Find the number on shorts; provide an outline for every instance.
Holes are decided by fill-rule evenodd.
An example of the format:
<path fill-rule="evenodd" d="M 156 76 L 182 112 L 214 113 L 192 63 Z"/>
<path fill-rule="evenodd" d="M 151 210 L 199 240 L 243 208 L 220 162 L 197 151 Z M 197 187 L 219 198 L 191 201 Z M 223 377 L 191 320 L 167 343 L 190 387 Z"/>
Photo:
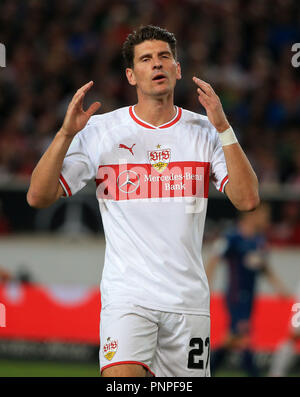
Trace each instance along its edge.
<path fill-rule="evenodd" d="M 206 346 L 208 350 L 207 355 L 207 359 L 205 369 L 207 370 L 209 362 L 210 354 L 210 340 L 208 336 L 205 341 L 205 346 Z"/>
<path fill-rule="evenodd" d="M 192 338 L 190 341 L 189 346 L 192 347 L 196 347 L 189 352 L 188 361 L 188 368 L 191 369 L 204 369 L 204 360 L 201 360 L 195 361 L 194 357 L 197 356 L 202 356 L 204 352 L 204 346 L 203 339 L 201 338 Z M 210 347 L 210 341 L 208 336 L 205 340 L 205 346 L 208 350 L 207 354 L 207 358 L 205 366 L 205 369 L 207 369 L 209 361 Z"/>

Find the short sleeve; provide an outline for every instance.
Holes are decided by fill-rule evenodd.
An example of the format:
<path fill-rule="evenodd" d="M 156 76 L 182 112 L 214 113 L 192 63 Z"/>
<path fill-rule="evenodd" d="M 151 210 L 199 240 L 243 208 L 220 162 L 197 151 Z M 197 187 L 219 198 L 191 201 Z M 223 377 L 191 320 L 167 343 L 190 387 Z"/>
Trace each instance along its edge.
<path fill-rule="evenodd" d="M 64 190 L 64 196 L 69 197 L 75 194 L 84 187 L 85 187 L 89 180 L 95 178 L 95 168 L 88 152 L 87 143 L 83 135 L 85 129 L 79 133 L 75 136 L 69 148 L 64 160 L 60 177 L 60 182 Z"/>
<path fill-rule="evenodd" d="M 214 129 L 212 131 L 213 136 L 214 146 L 212 158 L 211 163 L 211 170 L 210 170 L 212 181 L 217 190 L 224 193 L 224 189 L 228 181 L 228 175 L 226 163 L 224 154 L 222 146 L 220 140 L 218 136 L 218 132 Z"/>

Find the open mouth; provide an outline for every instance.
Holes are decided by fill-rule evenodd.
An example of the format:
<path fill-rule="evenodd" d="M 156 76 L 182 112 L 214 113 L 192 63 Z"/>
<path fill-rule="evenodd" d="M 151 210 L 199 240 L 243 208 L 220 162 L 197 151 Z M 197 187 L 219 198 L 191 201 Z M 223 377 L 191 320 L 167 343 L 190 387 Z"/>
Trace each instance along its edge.
<path fill-rule="evenodd" d="M 161 81 L 167 78 L 166 77 L 166 76 L 162 74 L 158 74 L 154 76 L 152 80 L 155 81 Z"/>

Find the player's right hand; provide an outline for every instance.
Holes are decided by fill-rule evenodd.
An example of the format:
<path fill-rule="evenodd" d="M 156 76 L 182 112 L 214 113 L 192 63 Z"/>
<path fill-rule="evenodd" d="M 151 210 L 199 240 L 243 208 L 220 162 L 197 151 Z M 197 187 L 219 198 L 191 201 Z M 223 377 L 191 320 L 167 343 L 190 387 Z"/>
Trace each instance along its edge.
<path fill-rule="evenodd" d="M 69 137 L 74 137 L 78 132 L 84 128 L 88 121 L 91 116 L 98 110 L 101 105 L 101 102 L 95 102 L 91 104 L 89 108 L 85 112 L 83 109 L 83 102 L 86 92 L 93 86 L 93 81 L 91 81 L 79 88 L 73 97 L 68 107 L 61 130 L 62 134 Z"/>

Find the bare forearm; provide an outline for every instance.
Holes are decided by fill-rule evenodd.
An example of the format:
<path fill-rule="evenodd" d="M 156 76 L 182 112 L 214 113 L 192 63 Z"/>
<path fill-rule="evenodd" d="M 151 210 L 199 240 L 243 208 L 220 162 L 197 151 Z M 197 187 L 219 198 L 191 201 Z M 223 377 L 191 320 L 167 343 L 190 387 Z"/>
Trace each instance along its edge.
<path fill-rule="evenodd" d="M 60 130 L 56 135 L 53 141 L 36 166 L 32 174 L 30 185 L 27 195 L 27 201 L 31 206 L 40 208 L 47 207 L 58 199 L 60 186 L 59 179 L 64 158 L 71 143 L 73 138 L 64 135 Z"/>
<path fill-rule="evenodd" d="M 289 292 L 284 284 L 270 268 L 271 267 L 267 266 L 266 265 L 264 273 L 267 278 L 269 282 L 276 291 L 280 294 L 287 297 L 290 295 L 290 292 Z"/>
<path fill-rule="evenodd" d="M 198 87 L 197 92 L 199 101 L 204 107 L 207 113 L 208 119 L 220 134 L 221 141 L 227 141 L 222 143 L 228 171 L 228 182 L 225 188 L 226 194 L 237 209 L 245 211 L 255 209 L 259 204 L 258 183 L 257 178 L 244 152 L 238 143 L 231 143 L 236 140 L 232 138 L 232 131 L 228 143 L 228 130 L 230 126 L 228 121 L 225 115 L 219 98 L 209 84 L 193 76 L 193 80 Z M 227 131 L 226 135 L 221 138 L 221 135 Z"/>
<path fill-rule="evenodd" d="M 236 208 L 243 211 L 247 211 L 255 209 L 259 204 L 258 181 L 255 173 L 248 159 L 239 144 L 237 143 L 229 145 L 223 147 L 228 173 L 228 182 L 225 188 L 225 191 L 227 195 Z"/>

